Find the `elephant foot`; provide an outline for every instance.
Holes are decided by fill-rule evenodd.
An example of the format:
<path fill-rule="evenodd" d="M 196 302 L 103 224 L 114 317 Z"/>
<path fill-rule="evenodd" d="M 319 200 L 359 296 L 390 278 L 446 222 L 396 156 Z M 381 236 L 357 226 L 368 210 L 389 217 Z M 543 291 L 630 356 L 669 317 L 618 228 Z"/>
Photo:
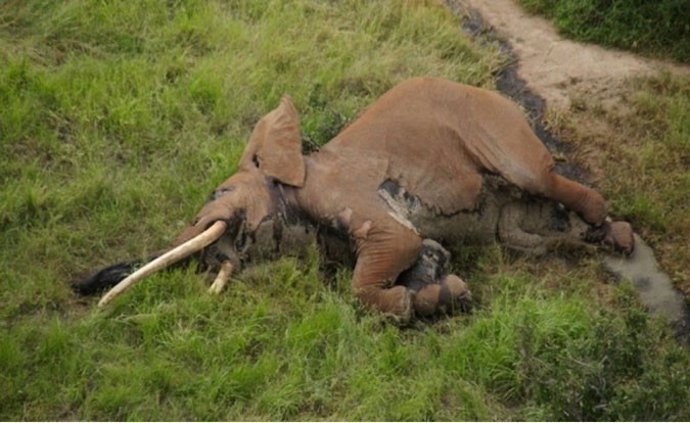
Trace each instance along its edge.
<path fill-rule="evenodd" d="M 634 249 L 634 231 L 629 223 L 621 221 L 611 221 L 608 219 L 602 225 L 590 228 L 584 235 L 584 241 L 591 243 L 599 243 L 608 248 L 616 252 L 626 255 L 630 255 Z"/>
<path fill-rule="evenodd" d="M 622 254 L 629 255 L 634 251 L 634 232 L 631 225 L 627 222 L 619 221 L 605 223 L 605 235 L 603 241 L 605 245 Z"/>
<path fill-rule="evenodd" d="M 457 311 L 468 312 L 471 307 L 471 293 L 465 282 L 457 276 L 452 273 L 441 278 L 440 283 L 428 284 L 418 291 L 414 299 L 414 308 L 417 314 L 424 317 L 428 317 L 437 314 L 451 314 Z"/>
<path fill-rule="evenodd" d="M 362 288 L 355 290 L 355 295 L 367 306 L 382 313 L 384 317 L 399 325 L 403 325 L 407 323 L 411 320 L 413 313 L 413 292 L 403 286 L 395 286 L 391 288 L 371 287 L 362 289 Z"/>
<path fill-rule="evenodd" d="M 402 286 L 398 286 L 388 290 L 389 295 L 393 291 L 399 291 L 399 298 L 395 299 L 392 301 L 389 300 L 387 309 L 383 313 L 385 317 L 391 320 L 398 325 L 406 325 L 411 319 L 414 311 L 413 304 L 413 295 L 411 291 Z M 394 292 L 394 297 L 398 296 L 398 292 Z"/>
<path fill-rule="evenodd" d="M 450 259 L 450 253 L 437 242 L 430 239 L 424 239 L 422 243 L 422 248 L 414 265 L 399 275 L 395 284 L 405 286 L 416 293 L 426 285 L 436 283 L 446 271 L 445 268 Z"/>

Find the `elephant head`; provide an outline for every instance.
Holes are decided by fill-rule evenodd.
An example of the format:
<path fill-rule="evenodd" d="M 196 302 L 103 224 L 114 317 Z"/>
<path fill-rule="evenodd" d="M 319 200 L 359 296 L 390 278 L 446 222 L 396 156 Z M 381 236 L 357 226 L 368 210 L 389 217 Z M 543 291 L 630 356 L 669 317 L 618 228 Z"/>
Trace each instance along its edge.
<path fill-rule="evenodd" d="M 172 248 L 123 280 L 104 297 L 99 304 L 105 304 L 128 287 L 154 272 L 213 245 L 205 255 L 206 261 L 221 265 L 225 262 L 237 265 L 242 255 L 256 239 L 259 228 L 268 228 L 270 233 L 280 220 L 277 215 L 286 215 L 285 189 L 302 187 L 305 179 L 305 166 L 301 148 L 299 117 L 289 96 L 284 96 L 278 107 L 262 118 L 255 126 L 241 158 L 236 172 L 213 191 L 208 201 L 173 243 Z"/>
<path fill-rule="evenodd" d="M 225 181 L 213 191 L 209 200 L 197 215 L 190 226 L 186 228 L 173 245 L 178 245 L 198 235 L 216 222 L 221 221 L 231 226 L 241 224 L 250 232 L 256 231 L 260 224 L 277 212 L 280 205 L 280 186 L 300 187 L 304 184 L 305 168 L 301 147 L 298 115 L 289 97 L 285 96 L 278 107 L 262 118 L 255 127 L 239 163 L 237 172 Z"/>

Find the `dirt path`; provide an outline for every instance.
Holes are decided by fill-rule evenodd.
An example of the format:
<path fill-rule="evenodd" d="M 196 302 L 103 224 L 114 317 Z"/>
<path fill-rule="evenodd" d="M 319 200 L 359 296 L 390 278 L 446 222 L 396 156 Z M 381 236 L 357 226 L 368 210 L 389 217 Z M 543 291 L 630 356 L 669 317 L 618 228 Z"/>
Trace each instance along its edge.
<path fill-rule="evenodd" d="M 604 101 L 614 96 L 617 86 L 628 78 L 639 76 L 651 76 L 663 70 L 675 73 L 690 74 L 690 67 L 644 58 L 630 53 L 607 49 L 591 44 L 586 44 L 565 39 L 560 36 L 550 22 L 540 17 L 529 15 L 512 0 L 456 0 L 457 4 L 466 11 L 475 10 L 481 15 L 486 25 L 491 26 L 498 36 L 510 44 L 515 55 L 518 59 L 518 75 L 526 81 L 529 88 L 546 100 L 547 107 L 552 110 L 567 110 L 574 94 L 593 94 L 597 98 Z"/>

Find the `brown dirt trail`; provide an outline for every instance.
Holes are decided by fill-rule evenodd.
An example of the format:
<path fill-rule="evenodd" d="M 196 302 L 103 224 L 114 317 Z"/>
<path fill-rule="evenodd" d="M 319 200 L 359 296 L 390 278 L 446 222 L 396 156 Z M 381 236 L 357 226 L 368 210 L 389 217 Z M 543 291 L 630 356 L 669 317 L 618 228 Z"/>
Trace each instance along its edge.
<path fill-rule="evenodd" d="M 633 77 L 654 76 L 663 71 L 680 74 L 690 75 L 690 67 L 641 57 L 631 53 L 603 48 L 596 45 L 582 43 L 562 38 L 549 21 L 537 16 L 530 15 L 512 0 L 455 0 L 454 3 L 466 11 L 475 10 L 481 15 L 485 23 L 491 27 L 500 38 L 508 42 L 518 60 L 518 75 L 527 82 L 529 88 L 546 100 L 550 112 L 569 109 L 573 95 L 592 94 L 601 101 L 614 97 L 616 89 L 622 82 Z"/>

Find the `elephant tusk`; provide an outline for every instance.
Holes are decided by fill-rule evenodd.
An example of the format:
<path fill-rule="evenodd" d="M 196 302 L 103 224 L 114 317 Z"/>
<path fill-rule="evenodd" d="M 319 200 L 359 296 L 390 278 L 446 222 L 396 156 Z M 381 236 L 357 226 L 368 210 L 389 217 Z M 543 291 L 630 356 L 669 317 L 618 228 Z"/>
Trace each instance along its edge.
<path fill-rule="evenodd" d="M 222 263 L 218 274 L 208 290 L 209 293 L 214 294 L 218 294 L 222 291 L 226 284 L 233 270 L 233 265 L 228 259 Z"/>
<path fill-rule="evenodd" d="M 196 252 L 201 250 L 219 238 L 225 231 L 227 227 L 227 223 L 223 221 L 216 221 L 213 225 L 200 234 L 184 243 L 172 249 L 148 263 L 121 281 L 103 296 L 97 306 L 102 307 L 108 303 L 131 286 L 140 281 L 147 276 L 157 271 L 167 267 Z"/>

